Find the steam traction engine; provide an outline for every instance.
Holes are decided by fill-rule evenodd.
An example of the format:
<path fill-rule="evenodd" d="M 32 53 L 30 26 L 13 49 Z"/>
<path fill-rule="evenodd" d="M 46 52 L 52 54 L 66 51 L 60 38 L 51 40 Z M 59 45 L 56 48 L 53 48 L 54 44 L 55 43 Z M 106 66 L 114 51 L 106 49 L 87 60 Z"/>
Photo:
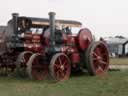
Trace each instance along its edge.
<path fill-rule="evenodd" d="M 109 63 L 109 59 L 108 50 L 106 46 L 105 42 L 101 41 L 95 42 L 92 37 L 90 30 L 86 28 L 80 29 L 77 35 L 73 35 L 72 33 L 72 29 L 78 27 L 76 28 L 80 28 L 82 24 L 80 22 L 67 20 L 55 20 L 55 13 L 50 11 L 49 15 L 49 19 L 41 18 L 37 18 L 18 16 L 18 14 L 13 14 L 13 19 L 8 22 L 7 30 L 8 29 L 9 30 L 6 37 L 7 38 L 6 43 L 6 47 L 7 51 L 3 53 L 10 57 L 9 60 L 11 60 L 7 65 L 7 62 L 3 63 L 3 61 L 1 61 L 1 66 L 5 66 L 8 67 L 13 70 L 16 69 L 16 70 L 20 75 L 24 75 L 26 72 L 28 76 L 33 79 L 42 80 L 46 78 L 49 72 L 53 79 L 59 81 L 63 81 L 68 79 L 72 71 L 81 70 L 86 69 L 89 73 L 91 75 L 97 75 L 105 73 L 108 69 Z M 6 55 L 0 55 L 2 56 L 0 57 L 4 56 Z"/>

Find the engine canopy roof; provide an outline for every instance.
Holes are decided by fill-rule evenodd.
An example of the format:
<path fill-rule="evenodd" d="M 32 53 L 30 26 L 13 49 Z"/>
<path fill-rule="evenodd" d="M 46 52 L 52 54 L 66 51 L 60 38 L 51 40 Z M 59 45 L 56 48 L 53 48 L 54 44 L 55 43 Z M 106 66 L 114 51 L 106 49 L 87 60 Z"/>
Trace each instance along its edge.
<path fill-rule="evenodd" d="M 31 23 L 31 27 L 38 27 L 49 26 L 49 19 L 45 18 L 41 18 L 29 17 L 20 16 L 19 18 L 18 16 L 19 20 L 21 20 L 25 19 L 30 21 Z M 82 23 L 78 21 L 72 20 L 64 20 L 58 19 L 56 20 L 55 21 L 57 26 L 63 26 L 67 27 L 65 26 L 74 27 L 81 27 L 82 25 Z"/>

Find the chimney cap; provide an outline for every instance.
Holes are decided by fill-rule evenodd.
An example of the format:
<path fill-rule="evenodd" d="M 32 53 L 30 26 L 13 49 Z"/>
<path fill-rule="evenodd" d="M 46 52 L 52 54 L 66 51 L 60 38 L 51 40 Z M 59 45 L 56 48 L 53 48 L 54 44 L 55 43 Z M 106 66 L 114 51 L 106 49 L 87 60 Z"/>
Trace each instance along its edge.
<path fill-rule="evenodd" d="M 54 12 L 49 12 L 49 15 L 56 15 L 56 13 Z"/>
<path fill-rule="evenodd" d="M 19 13 L 12 13 L 12 16 L 19 16 Z"/>

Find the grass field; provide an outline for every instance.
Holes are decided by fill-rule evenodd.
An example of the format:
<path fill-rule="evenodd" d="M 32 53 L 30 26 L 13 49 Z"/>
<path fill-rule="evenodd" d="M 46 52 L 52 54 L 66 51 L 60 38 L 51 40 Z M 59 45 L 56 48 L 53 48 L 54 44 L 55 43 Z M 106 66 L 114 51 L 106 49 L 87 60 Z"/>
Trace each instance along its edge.
<path fill-rule="evenodd" d="M 0 96 L 128 96 L 128 71 L 124 72 L 125 71 L 119 72 L 121 71 L 114 71 L 112 72 L 108 72 L 110 73 L 103 75 L 105 76 L 97 76 L 92 77 L 87 75 L 88 74 L 83 74 L 76 76 L 70 76 L 72 77 L 68 80 L 64 82 L 60 82 L 56 83 L 50 80 L 40 81 L 33 81 L 26 78 L 27 79 L 12 77 L 0 77 Z"/>
<path fill-rule="evenodd" d="M 128 64 L 128 58 L 110 58 L 110 64 Z"/>
<path fill-rule="evenodd" d="M 69 80 L 68 80 L 64 82 L 58 82 L 58 83 L 51 81 L 53 80 L 37 81 L 31 80 L 27 78 L 22 78 L 16 77 L 10 76 L 12 77 L 0 77 L 0 96 L 128 96 L 128 70 L 124 70 L 126 71 L 109 71 L 108 74 L 107 74 L 100 76 L 90 76 L 86 73 L 82 74 L 72 75 Z M 112 59 L 110 60 L 111 64 L 127 64 L 127 59 L 123 58 L 125 59 Z"/>

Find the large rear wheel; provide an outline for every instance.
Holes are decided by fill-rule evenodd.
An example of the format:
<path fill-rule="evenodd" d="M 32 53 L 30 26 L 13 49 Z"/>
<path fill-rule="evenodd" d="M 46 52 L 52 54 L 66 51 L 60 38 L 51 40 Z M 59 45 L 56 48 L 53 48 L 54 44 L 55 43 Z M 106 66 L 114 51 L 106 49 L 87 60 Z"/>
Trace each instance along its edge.
<path fill-rule="evenodd" d="M 41 54 L 37 53 L 36 53 L 32 55 L 27 63 L 27 70 L 29 78 L 37 80 L 44 80 L 46 77 L 48 73 L 48 65 L 43 63 L 43 58 L 42 60 L 43 56 Z"/>
<path fill-rule="evenodd" d="M 51 76 L 52 76 L 54 80 L 59 81 L 64 81 L 68 79 L 69 79 L 71 71 L 71 67 L 69 58 L 68 57 L 68 56 L 63 53 L 58 53 L 54 55 L 51 60 L 49 68 Z"/>
<path fill-rule="evenodd" d="M 108 69 L 109 65 L 109 54 L 106 44 L 104 42 L 98 41 L 100 42 L 94 42 L 91 44 L 90 45 L 88 49 L 87 50 L 85 56 L 86 54 L 86 59 L 85 60 L 87 69 L 90 75 L 97 75 L 105 73 Z"/>

